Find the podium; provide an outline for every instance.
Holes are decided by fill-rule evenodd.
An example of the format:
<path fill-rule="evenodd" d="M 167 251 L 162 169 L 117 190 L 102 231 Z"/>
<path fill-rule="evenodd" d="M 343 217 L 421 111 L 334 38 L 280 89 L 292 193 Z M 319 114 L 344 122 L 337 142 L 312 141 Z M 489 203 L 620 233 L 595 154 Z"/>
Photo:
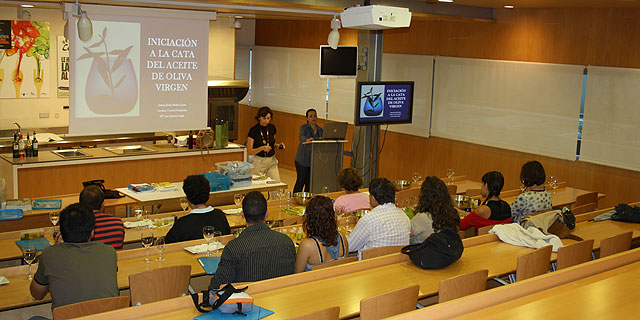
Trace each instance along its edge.
<path fill-rule="evenodd" d="M 323 187 L 328 187 L 330 192 L 339 191 L 337 180 L 337 175 L 343 167 L 343 154 L 344 144 L 348 140 L 315 140 L 303 143 L 311 152 L 310 193 L 318 194 L 323 192 Z"/>

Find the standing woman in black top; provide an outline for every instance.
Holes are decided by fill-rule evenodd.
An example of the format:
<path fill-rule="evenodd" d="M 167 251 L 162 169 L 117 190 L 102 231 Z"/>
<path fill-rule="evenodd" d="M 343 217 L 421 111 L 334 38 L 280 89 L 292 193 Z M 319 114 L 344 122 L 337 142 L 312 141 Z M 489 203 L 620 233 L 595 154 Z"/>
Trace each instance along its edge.
<path fill-rule="evenodd" d="M 280 181 L 278 166 L 278 161 L 275 156 L 275 149 L 285 149 L 284 143 L 276 144 L 275 140 L 276 127 L 270 123 L 273 116 L 271 109 L 265 106 L 259 109 L 256 118 L 257 124 L 250 128 L 247 140 L 247 149 L 248 155 L 254 155 L 252 174 L 259 174 L 265 172 L 267 176 L 277 181 Z"/>
<path fill-rule="evenodd" d="M 316 122 L 317 120 L 317 113 L 315 109 L 308 109 L 306 112 L 307 123 L 301 126 L 299 130 L 299 139 L 300 141 L 295 158 L 295 164 L 297 176 L 293 191 L 294 193 L 303 191 L 310 192 L 310 176 L 311 154 L 308 148 L 302 143 L 320 139 L 324 133 L 322 127 L 318 126 Z"/>

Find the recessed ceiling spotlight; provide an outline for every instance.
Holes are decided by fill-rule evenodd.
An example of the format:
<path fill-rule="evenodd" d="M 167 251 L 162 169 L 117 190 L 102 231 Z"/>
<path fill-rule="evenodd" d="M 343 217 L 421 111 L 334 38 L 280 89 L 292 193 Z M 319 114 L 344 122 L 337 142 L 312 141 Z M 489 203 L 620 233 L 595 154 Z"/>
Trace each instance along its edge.
<path fill-rule="evenodd" d="M 505 5 L 504 8 L 508 9 L 512 9 L 515 7 L 512 5 Z"/>

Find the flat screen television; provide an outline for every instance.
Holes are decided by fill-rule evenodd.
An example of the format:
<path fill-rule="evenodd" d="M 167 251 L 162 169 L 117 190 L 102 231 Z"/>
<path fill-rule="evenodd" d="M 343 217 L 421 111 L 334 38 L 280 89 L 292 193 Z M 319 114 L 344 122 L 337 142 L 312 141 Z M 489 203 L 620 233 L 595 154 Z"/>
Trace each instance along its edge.
<path fill-rule="evenodd" d="M 358 82 L 357 89 L 355 115 L 355 125 L 392 124 L 412 123 L 414 81 L 383 81 L 381 82 Z"/>
<path fill-rule="evenodd" d="M 357 46 L 338 46 L 335 50 L 328 46 L 320 46 L 320 78 L 354 78 L 357 76 L 358 60 L 358 50 Z"/>

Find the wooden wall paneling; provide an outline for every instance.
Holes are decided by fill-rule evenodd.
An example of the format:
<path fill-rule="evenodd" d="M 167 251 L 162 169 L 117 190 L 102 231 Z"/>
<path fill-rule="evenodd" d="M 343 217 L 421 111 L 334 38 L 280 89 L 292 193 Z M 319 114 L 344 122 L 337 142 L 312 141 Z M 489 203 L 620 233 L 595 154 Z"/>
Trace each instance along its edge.
<path fill-rule="evenodd" d="M 564 8 L 562 9 L 495 9 L 495 23 L 475 22 L 429 21 L 412 21 L 411 28 L 385 30 L 384 52 L 393 53 L 436 55 L 459 57 L 521 61 L 585 65 L 593 65 L 640 68 L 640 32 L 633 32 L 640 29 L 640 9 L 608 9 Z"/>
<path fill-rule="evenodd" d="M 266 46 L 289 47 L 319 49 L 320 45 L 326 45 L 328 35 L 331 30 L 330 24 L 331 18 L 327 17 L 327 20 L 290 20 L 286 21 L 280 20 L 256 20 L 255 37 L 255 44 L 259 46 Z M 357 30 L 353 29 L 341 29 L 339 45 L 357 45 Z"/>
<path fill-rule="evenodd" d="M 50 167 L 31 168 L 18 170 L 18 178 L 20 182 L 18 191 L 21 197 L 42 197 L 76 193 L 82 190 L 82 182 L 87 180 L 104 179 L 106 188 L 111 189 L 126 186 L 131 183 L 172 182 L 182 181 L 188 175 L 197 174 L 210 171 L 215 167 L 215 163 L 228 160 L 242 160 L 242 152 L 235 153 L 215 154 L 166 158 L 147 159 L 84 164 Z"/>

